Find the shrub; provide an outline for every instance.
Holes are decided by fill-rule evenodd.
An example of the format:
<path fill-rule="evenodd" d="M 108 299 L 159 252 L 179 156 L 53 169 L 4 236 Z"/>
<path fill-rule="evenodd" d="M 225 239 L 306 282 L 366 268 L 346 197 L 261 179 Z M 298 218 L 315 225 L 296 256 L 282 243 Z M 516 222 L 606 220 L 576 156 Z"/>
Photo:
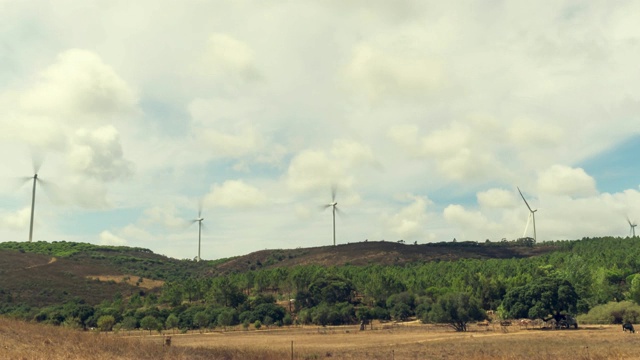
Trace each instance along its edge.
<path fill-rule="evenodd" d="M 640 305 L 634 303 L 630 301 L 622 301 L 620 302 L 611 302 L 593 307 L 587 314 L 579 315 L 577 318 L 578 322 L 594 324 L 621 324 L 625 322 L 637 323 L 640 322 Z"/>

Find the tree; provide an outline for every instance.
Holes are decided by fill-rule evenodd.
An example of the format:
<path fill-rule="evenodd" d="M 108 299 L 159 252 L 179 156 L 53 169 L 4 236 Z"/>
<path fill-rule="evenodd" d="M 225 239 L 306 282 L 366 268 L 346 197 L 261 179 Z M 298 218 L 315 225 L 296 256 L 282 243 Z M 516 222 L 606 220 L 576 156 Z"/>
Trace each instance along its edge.
<path fill-rule="evenodd" d="M 225 310 L 220 313 L 217 318 L 217 322 L 219 326 L 223 326 L 226 332 L 226 327 L 233 325 L 234 315 L 232 311 L 233 310 Z"/>
<path fill-rule="evenodd" d="M 115 319 L 113 316 L 109 315 L 104 315 L 99 318 L 97 322 L 98 328 L 102 331 L 111 331 L 113 327 L 115 324 Z"/>
<path fill-rule="evenodd" d="M 433 323 L 446 323 L 457 331 L 467 331 L 467 322 L 474 321 L 484 320 L 486 316 L 480 305 L 480 301 L 472 297 L 466 293 L 449 293 L 438 299 L 428 314 L 428 320 Z"/>
<path fill-rule="evenodd" d="M 209 319 L 205 311 L 200 311 L 195 314 L 193 318 L 193 325 L 198 328 L 200 329 L 204 328 L 209 325 Z"/>
<path fill-rule="evenodd" d="M 544 319 L 550 315 L 558 322 L 563 318 L 562 312 L 575 313 L 578 300 L 578 295 L 570 282 L 554 277 L 547 277 L 543 278 L 539 278 L 527 284 L 513 288 L 507 292 L 502 302 L 501 309 L 506 317 L 511 318 L 529 318 L 533 319 L 537 318 Z"/>
<path fill-rule="evenodd" d="M 148 330 L 150 331 L 150 335 L 152 330 L 159 330 L 161 327 L 161 325 L 155 317 L 151 315 L 147 315 L 140 321 L 140 325 L 143 329 Z"/>
<path fill-rule="evenodd" d="M 129 331 L 137 328 L 138 326 L 138 322 L 136 318 L 132 316 L 128 316 L 124 317 L 121 323 L 121 328 Z"/>
<path fill-rule="evenodd" d="M 174 329 L 178 327 L 179 323 L 179 318 L 174 314 L 170 314 L 167 318 L 165 324 L 166 329 Z"/>

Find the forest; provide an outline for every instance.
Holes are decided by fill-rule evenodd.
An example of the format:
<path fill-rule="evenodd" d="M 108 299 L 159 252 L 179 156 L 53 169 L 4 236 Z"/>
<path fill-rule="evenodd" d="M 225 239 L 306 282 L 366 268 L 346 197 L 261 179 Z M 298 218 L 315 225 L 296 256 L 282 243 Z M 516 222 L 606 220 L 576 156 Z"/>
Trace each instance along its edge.
<path fill-rule="evenodd" d="M 151 331 L 166 329 L 178 330 L 223 328 L 240 325 L 245 329 L 300 324 L 314 324 L 320 326 L 363 323 L 373 319 L 399 321 L 416 318 L 426 323 L 446 323 L 458 331 L 464 331 L 468 322 L 484 320 L 489 309 L 503 319 L 529 318 L 534 319 L 548 318 L 555 314 L 579 315 L 582 321 L 606 323 L 637 322 L 640 316 L 640 238 L 624 238 L 604 237 L 565 241 L 545 242 L 544 246 L 554 245 L 555 250 L 542 255 L 507 259 L 466 259 L 393 265 L 340 266 L 304 265 L 232 272 L 223 275 L 212 270 L 225 260 L 198 264 L 192 260 L 165 260 L 173 264 L 170 268 L 161 260 L 154 260 L 141 267 L 130 266 L 127 261 L 136 262 L 135 257 L 117 256 L 118 265 L 133 275 L 154 274 L 166 282 L 156 291 L 140 289 L 131 295 L 115 293 L 99 303 L 92 304 L 79 296 L 65 302 L 44 306 L 29 306 L 15 299 L 10 291 L 0 288 L 0 314 L 15 318 L 81 329 L 124 330 L 140 328 Z M 62 242 L 29 244 L 28 250 L 15 244 L 25 243 L 0 243 L 0 249 L 72 256 L 94 251 L 95 245 Z M 543 246 L 539 244 L 512 243 L 503 246 Z M 107 248 L 116 253 L 131 248 Z M 132 249 L 143 254 L 151 251 L 144 249 Z"/>

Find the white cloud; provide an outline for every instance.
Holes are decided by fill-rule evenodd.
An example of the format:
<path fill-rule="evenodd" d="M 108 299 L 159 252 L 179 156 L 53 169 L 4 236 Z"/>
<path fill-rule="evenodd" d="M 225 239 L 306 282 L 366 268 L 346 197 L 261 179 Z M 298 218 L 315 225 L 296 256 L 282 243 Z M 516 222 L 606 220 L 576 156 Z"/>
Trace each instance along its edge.
<path fill-rule="evenodd" d="M 417 196 L 409 196 L 412 198 L 413 202 L 400 210 L 396 213 L 385 219 L 389 230 L 395 235 L 407 241 L 410 240 L 422 240 L 424 236 L 428 217 L 427 210 L 427 206 L 431 204 L 431 202 L 428 198 Z"/>
<path fill-rule="evenodd" d="M 73 115 L 113 115 L 119 113 L 133 111 L 137 102 L 137 97 L 124 80 L 120 77 L 94 53 L 86 50 L 72 49 L 60 53 L 56 63 L 50 66 L 42 72 L 36 85 L 21 97 L 20 105 L 22 109 L 38 114 L 47 115 L 51 113 L 64 116 L 69 116 L 62 121 L 73 122 L 79 121 Z"/>
<path fill-rule="evenodd" d="M 556 195 L 577 196 L 589 196 L 596 195 L 597 193 L 595 180 L 590 176 L 581 168 L 573 168 L 562 165 L 554 165 L 539 174 L 538 179 L 538 188 L 543 192 Z"/>
<path fill-rule="evenodd" d="M 166 229 L 172 230 L 183 229 L 190 223 L 185 219 L 181 218 L 178 214 L 178 209 L 172 205 L 166 206 L 155 206 L 151 208 L 145 209 L 141 221 L 141 223 L 147 226 L 160 225 Z"/>
<path fill-rule="evenodd" d="M 347 78 L 357 86 L 357 90 L 361 91 L 372 100 L 379 101 L 387 97 L 396 98 L 406 98 L 423 97 L 441 87 L 444 80 L 443 67 L 437 57 L 429 56 L 415 46 L 406 46 L 412 42 L 404 39 L 397 39 L 401 40 L 392 44 L 379 44 L 363 43 L 354 47 L 352 57 L 346 69 Z"/>
<path fill-rule="evenodd" d="M 201 72 L 210 74 L 217 77 L 223 77 L 234 76 L 244 81 L 256 80 L 260 78 L 260 74 L 255 64 L 255 56 L 253 51 L 247 44 L 228 34 L 220 33 L 214 33 L 209 38 L 204 54 L 201 59 L 199 64 Z"/>
<path fill-rule="evenodd" d="M 1 227 L 13 230 L 22 230 L 28 228 L 30 221 L 30 208 L 24 208 L 20 210 L 12 213 L 4 213 L 0 214 L 0 225 Z"/>
<path fill-rule="evenodd" d="M 318 191 L 326 191 L 335 185 L 341 193 L 347 193 L 349 198 L 342 197 L 342 201 L 353 203 L 359 201 L 359 196 L 352 190 L 358 178 L 367 174 L 360 173 L 365 169 L 380 168 L 379 163 L 370 147 L 355 141 L 343 139 L 338 139 L 333 141 L 331 148 L 327 150 L 307 149 L 299 152 L 290 162 L 286 178 L 289 188 L 299 192 Z"/>
<path fill-rule="evenodd" d="M 245 209 L 260 206 L 267 202 L 267 197 L 258 189 L 239 180 L 228 180 L 221 185 L 215 184 L 212 186 L 210 191 L 205 197 L 205 204 L 214 207 L 221 207 Z"/>
<path fill-rule="evenodd" d="M 210 100 L 196 99 L 189 106 L 189 111 L 192 117 L 191 128 L 192 135 L 198 142 L 198 147 L 209 157 L 218 158 L 222 157 L 239 158 L 254 155 L 265 148 L 266 141 L 253 123 L 249 120 L 253 110 L 245 108 L 243 104 L 229 100 L 215 99 Z"/>
<path fill-rule="evenodd" d="M 509 139 L 515 147 L 532 146 L 536 148 L 549 147 L 557 146 L 561 142 L 565 140 L 564 135 L 564 130 L 559 126 L 555 124 L 551 124 L 540 120 L 536 121 L 528 119 L 518 119 L 509 127 L 508 131 Z M 550 119 L 546 121 L 553 120 L 554 119 Z"/>
<path fill-rule="evenodd" d="M 517 200 L 516 196 L 513 191 L 510 191 L 502 189 L 494 188 L 486 191 L 478 192 L 477 197 L 478 204 L 483 208 L 512 208 L 516 204 Z"/>
<path fill-rule="evenodd" d="M 107 245 L 118 246 L 127 245 L 127 240 L 125 240 L 125 239 L 115 235 L 110 232 L 105 230 L 101 232 L 99 236 L 100 240 L 100 244 Z"/>
<path fill-rule="evenodd" d="M 133 171 L 133 165 L 123 157 L 124 156 L 118 132 L 113 126 L 105 126 L 91 131 L 84 129 L 78 129 L 71 141 L 71 148 L 69 154 L 69 161 L 72 168 L 79 172 L 103 181 L 109 181 L 127 177 L 131 175 Z"/>
<path fill-rule="evenodd" d="M 61 195 L 56 195 L 56 199 L 64 204 L 68 204 L 87 209 L 105 209 L 111 206 L 110 202 L 107 195 L 107 189 L 103 183 L 95 179 L 78 176 L 72 176 L 65 179 L 65 183 L 58 185 L 59 189 L 56 191 Z"/>

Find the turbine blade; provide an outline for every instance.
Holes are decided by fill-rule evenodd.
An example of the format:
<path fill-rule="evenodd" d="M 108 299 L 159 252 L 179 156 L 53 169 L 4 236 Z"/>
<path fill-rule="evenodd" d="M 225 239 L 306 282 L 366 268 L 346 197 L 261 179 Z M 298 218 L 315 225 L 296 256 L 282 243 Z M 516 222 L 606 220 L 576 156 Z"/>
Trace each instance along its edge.
<path fill-rule="evenodd" d="M 531 218 L 531 212 L 528 216 L 526 225 L 524 230 L 523 235 L 522 237 L 526 237 L 526 235 L 528 228 Z"/>
<path fill-rule="evenodd" d="M 42 165 L 44 158 L 42 154 L 38 151 L 32 151 L 32 163 L 33 173 L 36 174 L 38 173 Z"/>
<path fill-rule="evenodd" d="M 44 191 L 46 195 L 53 203 L 58 204 L 64 203 L 64 198 L 62 189 L 57 185 L 53 182 L 46 180 L 44 180 L 38 177 L 37 182 Z"/>
<path fill-rule="evenodd" d="M 332 199 L 332 203 L 335 202 L 336 195 L 337 191 L 337 185 L 335 184 L 333 184 L 331 188 Z"/>
<path fill-rule="evenodd" d="M 534 212 L 533 211 L 526 200 L 521 191 L 518 186 L 517 188 L 522 198 L 530 212 Z"/>

